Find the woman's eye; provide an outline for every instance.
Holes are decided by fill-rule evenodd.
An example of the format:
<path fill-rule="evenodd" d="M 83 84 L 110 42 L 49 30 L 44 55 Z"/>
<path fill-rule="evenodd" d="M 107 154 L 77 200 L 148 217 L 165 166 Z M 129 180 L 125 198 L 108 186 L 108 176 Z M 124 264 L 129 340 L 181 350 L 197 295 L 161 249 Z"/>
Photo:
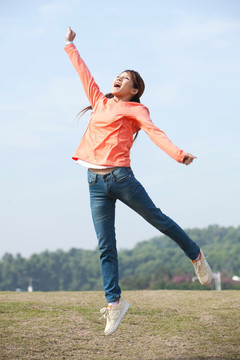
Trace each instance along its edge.
<path fill-rule="evenodd" d="M 125 77 L 117 76 L 116 80 L 122 80 L 120 79 L 130 80 L 130 78 L 129 77 Z"/>

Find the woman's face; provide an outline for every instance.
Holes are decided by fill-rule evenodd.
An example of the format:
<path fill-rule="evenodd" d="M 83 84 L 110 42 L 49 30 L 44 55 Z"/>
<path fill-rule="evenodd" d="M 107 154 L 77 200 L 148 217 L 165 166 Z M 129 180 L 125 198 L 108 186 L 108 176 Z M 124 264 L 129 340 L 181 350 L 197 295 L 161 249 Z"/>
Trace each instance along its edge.
<path fill-rule="evenodd" d="M 138 91 L 134 86 L 133 81 L 129 73 L 127 72 L 123 72 L 114 80 L 112 88 L 112 91 L 111 91 L 114 96 L 120 100 L 124 100 L 127 101 L 131 99 Z"/>

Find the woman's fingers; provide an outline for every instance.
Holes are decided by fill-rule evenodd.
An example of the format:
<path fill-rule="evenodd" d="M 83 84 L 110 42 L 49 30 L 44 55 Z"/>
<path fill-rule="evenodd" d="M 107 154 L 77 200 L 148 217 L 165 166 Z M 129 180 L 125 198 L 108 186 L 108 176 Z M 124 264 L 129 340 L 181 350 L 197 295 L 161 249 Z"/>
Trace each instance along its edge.
<path fill-rule="evenodd" d="M 72 27 L 68 27 L 68 30 L 66 35 L 65 38 L 67 41 L 73 41 L 76 36 L 76 33 L 70 28 Z"/>
<path fill-rule="evenodd" d="M 187 153 L 187 154 L 184 159 L 183 162 L 185 165 L 188 165 L 192 163 L 195 158 L 196 160 L 196 157 L 191 154 Z"/>

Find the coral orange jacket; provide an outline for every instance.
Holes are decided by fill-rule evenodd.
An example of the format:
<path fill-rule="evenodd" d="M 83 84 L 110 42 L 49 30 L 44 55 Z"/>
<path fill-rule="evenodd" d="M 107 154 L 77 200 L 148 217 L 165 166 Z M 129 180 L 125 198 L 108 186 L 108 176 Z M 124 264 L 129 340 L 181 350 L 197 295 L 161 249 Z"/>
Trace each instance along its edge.
<path fill-rule="evenodd" d="M 139 103 L 126 101 L 120 102 L 116 102 L 113 97 L 110 99 L 106 98 L 99 88 L 83 60 L 80 56 L 74 44 L 67 44 L 65 49 L 72 63 L 79 75 L 85 92 L 93 109 L 87 129 L 82 139 L 73 156 L 74 160 L 82 160 L 92 164 L 106 166 L 126 167 L 130 166 L 130 152 L 133 142 L 133 134 L 141 129 L 145 131 L 153 142 L 174 159 L 179 162 L 182 162 L 186 153 L 173 144 L 168 138 L 165 133 L 156 127 L 151 121 L 148 108 Z"/>

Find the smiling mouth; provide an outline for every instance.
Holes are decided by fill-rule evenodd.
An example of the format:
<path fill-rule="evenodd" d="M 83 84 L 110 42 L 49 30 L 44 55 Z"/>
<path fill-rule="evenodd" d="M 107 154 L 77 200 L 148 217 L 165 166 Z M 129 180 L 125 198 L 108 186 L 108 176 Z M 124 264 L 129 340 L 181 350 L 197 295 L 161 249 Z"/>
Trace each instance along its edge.
<path fill-rule="evenodd" d="M 116 88 L 120 88 L 122 86 L 118 83 L 115 83 L 114 86 Z"/>

